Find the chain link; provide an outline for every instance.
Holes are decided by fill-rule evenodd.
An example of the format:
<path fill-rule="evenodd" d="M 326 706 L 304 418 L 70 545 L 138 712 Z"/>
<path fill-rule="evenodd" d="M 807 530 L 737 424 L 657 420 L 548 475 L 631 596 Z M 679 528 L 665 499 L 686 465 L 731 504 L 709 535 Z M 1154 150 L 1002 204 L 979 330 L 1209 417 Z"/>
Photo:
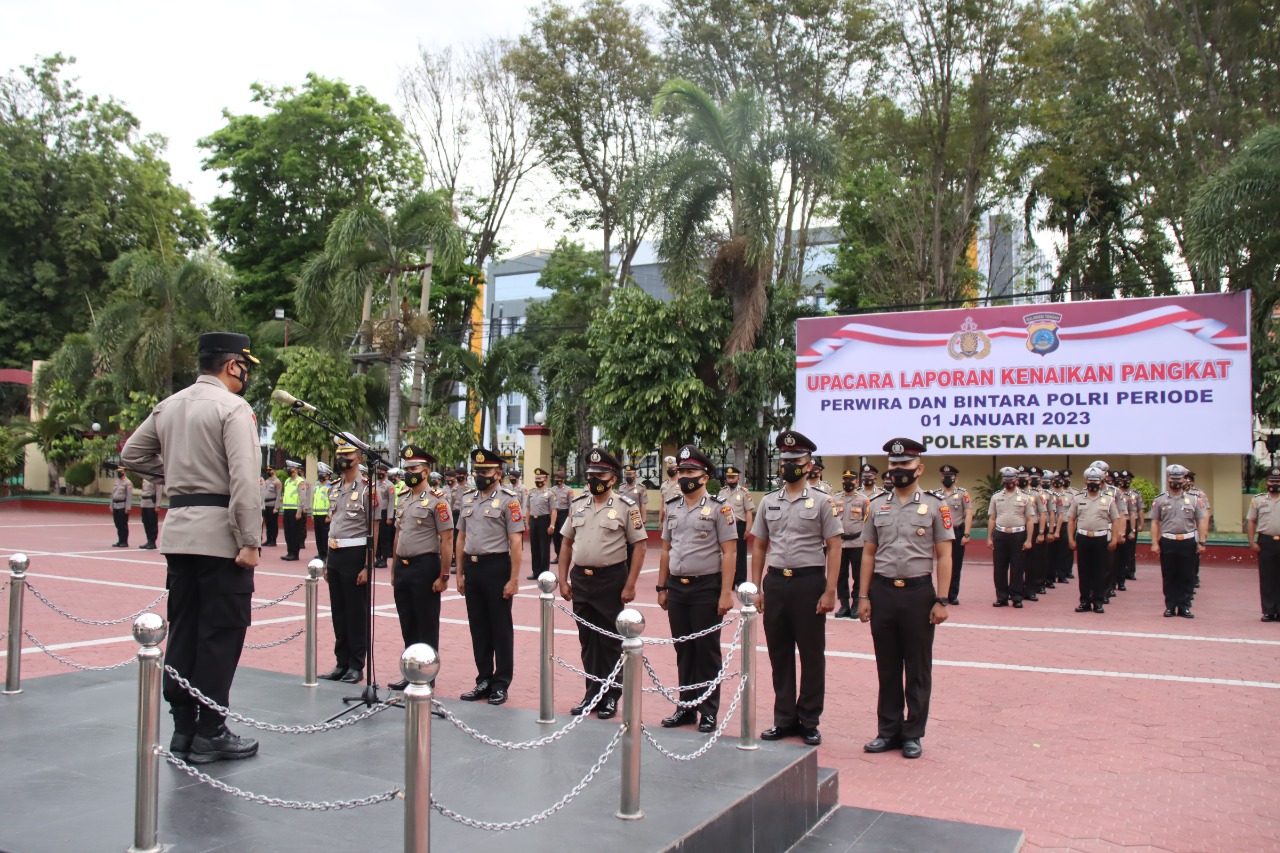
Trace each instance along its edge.
<path fill-rule="evenodd" d="M 282 596 L 269 602 L 254 605 L 250 608 L 254 611 L 263 610 L 281 603 L 293 596 L 299 590 L 305 585 L 306 580 L 300 582 Z"/>
<path fill-rule="evenodd" d="M 558 656 L 552 658 L 557 664 L 575 674 L 586 679 L 601 684 L 608 682 L 608 686 L 620 689 L 623 685 L 619 682 L 613 680 L 613 675 L 606 679 L 586 672 Z M 615 667 L 614 674 L 618 671 Z"/>
<path fill-rule="evenodd" d="M 168 590 L 163 591 L 157 598 L 140 610 L 132 614 L 115 619 L 107 620 L 95 620 L 79 617 L 65 611 L 49 600 L 37 589 L 28 582 L 27 587 L 34 597 L 47 607 L 67 619 L 82 624 L 94 626 L 109 626 L 131 621 L 150 610 L 168 595 Z"/>
<path fill-rule="evenodd" d="M 740 673 L 729 674 L 728 670 L 739 647 L 744 622 L 740 619 L 728 651 L 723 660 L 721 669 L 713 679 L 695 684 L 668 688 L 663 685 L 647 657 L 643 658 L 644 666 L 655 686 L 651 688 L 643 688 L 643 692 L 660 694 L 679 708 L 695 708 L 710 697 L 718 685 L 730 678 L 737 677 Z M 705 692 L 695 700 L 683 701 L 679 698 L 679 694 L 686 691 L 700 690 L 705 688 Z"/>
<path fill-rule="evenodd" d="M 10 583 L 9 581 L 6 581 L 2 584 L 0 584 L 0 593 L 2 593 L 8 588 Z"/>
<path fill-rule="evenodd" d="M 354 716 L 327 723 L 293 726 L 261 722 L 237 713 L 220 705 L 205 695 L 185 678 L 182 678 L 172 666 L 165 664 L 164 671 L 194 698 L 202 704 L 240 723 L 262 731 L 291 735 L 314 734 L 337 730 L 354 724 L 380 713 L 390 707 L 400 705 L 400 701 L 380 702 L 369 707 Z"/>
<path fill-rule="evenodd" d="M 81 664 L 63 657 L 45 646 L 28 631 L 24 629 L 22 634 L 45 654 L 65 665 L 82 671 L 97 672 L 113 671 L 135 663 L 136 657 L 132 657 L 119 663 L 105 666 L 93 666 Z"/>
<path fill-rule="evenodd" d="M 647 645 L 670 645 L 694 640 L 719 631 L 735 621 L 741 621 L 739 617 L 733 616 L 717 624 L 689 635 L 677 638 L 655 638 L 641 637 L 642 642 Z M 586 620 L 561 604 L 555 603 L 558 609 L 580 624 L 604 636 L 621 641 L 626 639 L 621 635 L 608 630 Z"/>
<path fill-rule="evenodd" d="M 608 691 L 608 685 L 603 683 L 595 695 L 587 704 L 580 715 L 576 715 L 572 721 L 558 731 L 534 740 L 521 742 L 510 742 L 491 738 L 476 730 L 454 715 L 438 701 L 432 700 L 433 708 L 441 713 L 443 717 L 457 728 L 475 739 L 487 745 L 506 750 L 533 750 L 559 740 L 575 728 L 592 713 Z M 610 684 L 621 668 L 621 658 L 607 679 L 597 679 L 602 682 L 607 680 Z"/>
<path fill-rule="evenodd" d="M 394 800 L 402 795 L 401 789 L 393 789 L 366 797 L 348 800 L 332 801 L 302 801 L 281 799 L 245 791 L 227 784 L 198 770 L 193 766 L 179 759 L 163 747 L 156 747 L 156 752 L 170 764 L 196 780 L 225 793 L 246 801 L 268 806 L 286 809 L 314 811 L 326 811 L 358 808 Z"/>
<path fill-rule="evenodd" d="M 657 742 L 646 726 L 641 725 L 641 731 L 646 740 L 660 753 L 671 760 L 684 762 L 696 760 L 701 757 L 712 748 L 726 730 L 740 703 L 746 682 L 744 678 L 740 680 L 729 709 L 707 742 L 694 752 L 685 754 L 676 753 L 666 749 Z"/>
<path fill-rule="evenodd" d="M 584 626 L 599 633 L 604 636 L 621 641 L 625 639 L 622 635 L 610 631 L 586 620 L 561 604 L 556 603 L 556 607 L 575 621 Z"/>
<path fill-rule="evenodd" d="M 243 648 L 254 650 L 266 649 L 283 645 L 295 639 L 304 633 L 305 628 L 300 628 L 295 632 L 275 641 L 260 644 L 256 643 L 245 643 Z"/>
<path fill-rule="evenodd" d="M 432 795 L 431 806 L 443 816 L 474 829 L 499 832 L 520 829 L 540 823 L 568 805 L 587 787 L 607 761 L 620 742 L 626 726 L 618 726 L 616 732 L 604 751 L 580 782 L 563 797 L 549 808 L 532 816 L 517 821 L 505 822 L 488 822 L 466 817 L 446 807 Z"/>

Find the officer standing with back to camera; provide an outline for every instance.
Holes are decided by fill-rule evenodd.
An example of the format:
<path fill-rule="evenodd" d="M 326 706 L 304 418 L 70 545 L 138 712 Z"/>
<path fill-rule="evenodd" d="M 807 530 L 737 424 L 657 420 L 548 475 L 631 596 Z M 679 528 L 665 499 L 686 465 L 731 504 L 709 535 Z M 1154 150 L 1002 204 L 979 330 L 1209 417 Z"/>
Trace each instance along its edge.
<path fill-rule="evenodd" d="M 629 499 L 610 493 L 622 466 L 606 449 L 595 447 L 588 454 L 587 474 L 588 492 L 573 501 L 568 517 L 561 525 L 564 547 L 559 584 L 561 597 L 572 602 L 574 613 L 582 620 L 614 634 L 618 614 L 635 599 L 636 583 L 647 552 L 647 532 L 638 506 Z M 578 627 L 583 668 L 587 674 L 599 679 L 608 679 L 621 655 L 621 641 L 579 623 Z M 610 687 L 595 712 L 601 720 L 616 716 L 620 688 Z M 572 708 L 573 715 L 583 714 L 598 691 L 600 684 L 588 677 L 582 702 Z M 634 546 L 628 563 L 627 544 Z"/>
<path fill-rule="evenodd" d="M 1109 555 L 1114 552 L 1123 533 L 1123 521 L 1117 501 L 1103 491 L 1104 471 L 1091 466 L 1085 472 L 1086 490 L 1073 496 L 1068 516 L 1068 548 L 1078 553 L 1079 575 L 1079 604 L 1074 610 L 1079 613 L 1090 612 L 1103 613 L 1106 600 L 1107 568 Z"/>
<path fill-rule="evenodd" d="M 379 518 L 377 494 L 362 470 L 362 452 L 344 436 L 335 447 L 335 463 L 340 476 L 329 488 L 330 524 L 327 558 L 323 576 L 328 586 L 335 643 L 335 668 L 320 678 L 357 684 L 361 679 L 368 649 L 369 614 L 370 604 L 367 559 L 369 550 L 376 553 Z"/>
<path fill-rule="evenodd" d="M 126 469 L 123 464 L 117 469 L 117 479 L 113 486 L 110 502 L 114 522 L 117 533 L 117 542 L 113 543 L 112 547 L 127 547 L 129 534 L 128 521 L 133 499 L 133 485 L 126 475 Z"/>
<path fill-rule="evenodd" d="M 442 489 L 431 487 L 428 482 L 429 471 L 436 465 L 436 458 L 419 446 L 411 444 L 405 446 L 401 454 L 407 490 L 396 509 L 396 536 L 394 544 L 390 580 L 405 649 L 416 643 L 426 643 L 436 650 L 440 648 L 439 628 L 441 595 L 447 588 L 450 574 L 448 567 L 452 553 L 453 516 Z M 388 685 L 391 690 L 405 690 L 408 680 L 401 679 Z"/>
<path fill-rule="evenodd" d="M 279 527 L 277 512 L 281 489 L 281 485 L 272 466 L 268 465 L 265 469 L 265 475 L 260 484 L 260 491 L 262 503 L 262 517 L 264 529 L 264 533 L 262 547 L 277 547 L 277 542 Z"/>
<path fill-rule="evenodd" d="M 755 504 L 749 490 L 741 484 L 741 471 L 732 465 L 724 469 L 724 485 L 719 496 L 729 504 L 735 516 L 736 546 L 734 584 L 735 589 L 747 580 L 748 553 L 747 533 L 752 523 Z"/>
<path fill-rule="evenodd" d="M 993 551 L 993 568 L 996 599 L 992 606 L 1007 607 L 1011 600 L 1014 608 L 1023 608 L 1026 556 L 1032 548 L 1036 522 L 1035 510 L 1030 498 L 1016 488 L 1018 470 L 1007 465 L 1000 472 L 1004 489 L 992 496 L 989 503 L 987 536 L 988 546 Z"/>
<path fill-rule="evenodd" d="M 1280 468 L 1274 467 L 1268 471 L 1265 491 L 1254 496 L 1247 512 L 1247 533 L 1250 549 L 1257 555 L 1262 616 L 1261 622 L 1273 622 L 1280 619 Z"/>
<path fill-rule="evenodd" d="M 780 451 L 782 488 L 763 496 L 753 527 L 752 576 L 760 594 L 756 606 L 761 612 L 771 667 L 774 692 L 773 725 L 759 736 L 767 742 L 797 735 L 808 745 L 817 746 L 822 742 L 819 724 L 825 701 L 826 614 L 835 610 L 841 551 L 841 528 L 831 496 L 805 484 L 806 476 L 812 465 L 816 444 L 799 432 L 785 429 L 774 441 Z M 800 678 L 797 692 L 796 655 L 800 658 Z"/>
<path fill-rule="evenodd" d="M 252 410 L 242 397 L 249 384 L 250 366 L 260 363 L 249 351 L 250 339 L 243 334 L 203 333 L 198 340 L 199 375 L 193 384 L 158 403 L 126 443 L 121 454 L 122 463 L 165 485 L 169 495 L 169 510 L 160 543 L 167 565 L 169 629 L 164 663 L 223 708 L 230 704 L 230 690 L 251 619 L 254 567 L 258 564 L 262 508 L 257 475 L 260 463 L 258 429 Z M 257 753 L 258 742 L 229 732 L 223 714 L 199 703 L 166 672 L 163 689 L 175 722 L 169 752 L 194 764 L 251 757 Z"/>
<path fill-rule="evenodd" d="M 657 588 L 659 606 L 668 613 L 672 637 L 684 637 L 715 626 L 732 607 L 733 578 L 737 535 L 733 510 L 723 498 L 708 494 L 705 488 L 716 465 L 695 445 L 685 445 L 677 452 L 677 476 L 682 495 L 667 504 Z M 714 680 L 722 667 L 721 630 L 675 644 L 679 685 L 692 685 Z M 691 703 L 705 695 L 700 705 L 680 708 L 660 722 L 667 729 L 697 722 L 699 732 L 708 733 L 716 729 L 721 687 L 682 689 L 680 702 Z"/>
<path fill-rule="evenodd" d="M 955 485 L 959 469 L 949 463 L 940 467 L 942 488 L 931 493 L 936 497 L 947 504 L 952 518 L 954 539 L 952 545 L 952 571 L 947 597 L 949 605 L 955 606 L 960 603 L 958 597 L 961 576 L 966 548 L 970 540 L 974 511 L 971 498 L 966 489 Z"/>
<path fill-rule="evenodd" d="M 138 547 L 143 550 L 156 550 L 158 535 L 158 514 L 159 488 L 153 481 L 144 479 L 142 484 L 140 497 L 141 519 L 146 539 L 145 543 Z"/>
<path fill-rule="evenodd" d="M 866 529 L 861 584 L 865 592 L 859 596 L 858 615 L 862 622 L 870 621 L 878 676 L 878 736 L 863 746 L 866 753 L 878 753 L 900 748 L 904 757 L 912 760 L 923 755 L 920 741 L 925 734 L 930 705 L 933 645 L 936 626 L 948 619 L 947 598 L 937 592 L 950 589 L 951 545 L 954 538 L 952 517 L 948 503 L 919 488 L 918 481 L 924 470 L 924 445 L 910 438 L 895 438 L 884 445 L 895 490 L 874 502 L 871 522 Z"/>
<path fill-rule="evenodd" d="M 528 579 L 535 580 L 543 573 L 550 570 L 550 558 L 551 532 L 555 527 L 557 517 L 554 494 L 547 486 L 548 472 L 539 467 L 534 471 L 534 488 L 529 492 L 527 508 L 532 572 Z"/>
<path fill-rule="evenodd" d="M 1194 591 L 1196 557 L 1203 551 L 1208 525 L 1207 513 L 1203 503 L 1185 490 L 1185 474 L 1187 469 L 1179 464 L 1172 464 L 1166 467 L 1167 491 L 1157 496 L 1152 503 L 1151 553 L 1160 558 L 1165 606 L 1164 617 L 1195 618 L 1190 607 Z"/>
<path fill-rule="evenodd" d="M 834 614 L 835 619 L 853 619 L 856 612 L 856 600 L 860 590 L 860 571 L 863 548 L 862 536 L 865 523 L 869 515 L 870 501 L 864 494 L 857 490 L 857 478 L 853 470 L 844 470 L 842 474 L 842 491 L 834 496 L 835 511 L 841 523 L 841 557 L 839 577 L 837 585 L 837 609 Z"/>

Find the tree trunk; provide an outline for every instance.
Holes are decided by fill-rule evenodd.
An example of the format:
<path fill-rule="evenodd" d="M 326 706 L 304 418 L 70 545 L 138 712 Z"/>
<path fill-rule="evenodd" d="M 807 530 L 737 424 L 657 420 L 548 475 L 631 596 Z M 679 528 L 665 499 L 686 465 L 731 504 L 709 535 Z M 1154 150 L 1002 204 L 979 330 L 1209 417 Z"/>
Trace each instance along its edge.
<path fill-rule="evenodd" d="M 407 420 L 407 425 L 411 428 L 418 426 L 423 395 L 426 335 L 417 335 L 415 348 L 416 356 L 413 365 L 410 402 Z M 425 266 L 422 275 L 419 317 L 428 316 L 434 248 L 428 246 L 425 253 Z"/>
<path fill-rule="evenodd" d="M 372 349 L 372 329 L 370 325 L 371 317 L 373 289 L 370 283 L 365 289 L 363 301 L 360 330 L 361 352 L 365 353 Z M 368 363 L 362 359 L 357 361 L 356 370 L 357 374 L 365 374 L 368 370 Z"/>
<path fill-rule="evenodd" d="M 388 375 L 389 395 L 387 437 L 387 450 L 393 457 L 398 454 L 400 446 L 399 442 L 400 420 L 402 397 L 402 356 L 399 331 L 400 311 L 398 288 L 399 273 L 393 271 L 388 277 L 389 296 L 388 309 L 388 318 L 390 322 L 390 345 Z"/>

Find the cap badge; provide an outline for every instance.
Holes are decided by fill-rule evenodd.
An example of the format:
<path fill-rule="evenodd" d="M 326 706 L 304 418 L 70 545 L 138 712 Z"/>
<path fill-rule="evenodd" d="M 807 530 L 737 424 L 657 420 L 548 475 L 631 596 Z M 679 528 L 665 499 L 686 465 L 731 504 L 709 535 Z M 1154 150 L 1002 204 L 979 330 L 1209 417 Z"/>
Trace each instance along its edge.
<path fill-rule="evenodd" d="M 896 440 L 891 446 L 891 451 L 896 455 L 901 455 L 904 451 L 904 447 L 902 443 Z"/>
<path fill-rule="evenodd" d="M 796 443 L 794 436 L 789 434 L 784 437 L 784 444 L 789 447 L 794 446 Z"/>
<path fill-rule="evenodd" d="M 691 454 L 691 450 L 687 447 L 681 450 L 680 457 L 682 459 L 686 459 L 690 458 Z"/>
<path fill-rule="evenodd" d="M 593 451 L 590 456 L 590 461 L 597 463 L 601 461 L 601 457 L 599 451 Z"/>

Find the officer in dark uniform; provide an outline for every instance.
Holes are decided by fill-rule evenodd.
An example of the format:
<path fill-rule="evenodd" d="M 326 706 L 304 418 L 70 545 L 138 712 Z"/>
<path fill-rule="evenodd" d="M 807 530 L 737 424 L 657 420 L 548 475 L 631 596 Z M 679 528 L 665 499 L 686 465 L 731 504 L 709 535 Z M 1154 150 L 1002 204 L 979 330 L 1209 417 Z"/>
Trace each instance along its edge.
<path fill-rule="evenodd" d="M 931 493 L 936 497 L 947 504 L 952 518 L 954 538 L 952 545 L 952 573 L 947 597 L 949 606 L 959 605 L 958 594 L 966 547 L 970 540 L 974 512 L 971 498 L 966 489 L 955 485 L 959 469 L 952 465 L 946 464 L 940 467 L 942 488 Z"/>
<path fill-rule="evenodd" d="M 550 562 L 551 530 L 554 530 L 557 517 L 554 493 L 547 486 L 548 472 L 539 467 L 534 471 L 534 488 L 529 492 L 527 506 L 529 517 L 529 536 L 531 555 L 532 574 L 529 579 L 536 580 L 540 574 L 549 570 Z"/>
<path fill-rule="evenodd" d="M 230 704 L 230 690 L 251 619 L 254 567 L 258 565 L 262 506 L 258 480 L 260 453 L 257 423 L 243 395 L 248 386 L 250 369 L 259 360 L 250 354 L 248 336 L 232 333 L 206 333 L 198 341 L 199 376 L 193 384 L 160 402 L 125 444 L 121 454 L 121 463 L 146 474 L 167 487 L 170 508 L 159 544 L 167 563 L 169 633 L 164 662 L 211 700 L 224 707 Z M 201 704 L 166 673 L 163 686 L 176 726 L 169 751 L 196 764 L 256 755 L 258 742 L 229 732 L 223 714 Z"/>
<path fill-rule="evenodd" d="M 732 607 L 733 578 L 737 535 L 733 509 L 723 498 L 707 494 L 706 485 L 716 465 L 694 445 L 684 445 L 677 453 L 677 476 L 682 495 L 667 503 L 657 588 L 659 605 L 668 613 L 673 637 L 684 637 L 715 626 Z M 719 630 L 704 636 L 675 644 L 679 684 L 692 685 L 714 680 L 723 665 Z M 661 723 L 668 728 L 692 723 L 699 714 L 698 731 L 706 733 L 716 730 L 721 687 L 681 690 L 681 703 L 693 703 L 703 696 L 701 703 L 678 709 Z"/>
<path fill-rule="evenodd" d="M 870 622 L 879 682 L 877 737 L 864 746 L 864 751 L 874 754 L 900 748 L 904 757 L 914 759 L 922 755 L 920 740 L 925 734 L 931 696 L 932 654 L 936 626 L 948 619 L 947 597 L 937 595 L 938 590 L 950 590 L 951 544 L 954 538 L 953 523 L 948 503 L 919 488 L 918 481 L 924 470 L 924 445 L 909 438 L 894 438 L 884 445 L 894 486 L 893 493 L 877 499 L 872 507 L 872 522 L 866 527 L 858 612 L 860 621 Z M 936 564 L 937 583 L 932 583 Z"/>
<path fill-rule="evenodd" d="M 836 517 L 834 501 L 828 494 L 805 484 L 806 473 L 811 470 L 816 444 L 793 429 L 778 434 L 775 444 L 780 451 L 782 488 L 763 497 L 753 527 L 752 576 L 760 592 L 756 605 L 761 611 L 771 666 L 774 691 L 774 725 L 760 734 L 761 739 L 770 741 L 799 735 L 807 745 L 817 746 L 822 740 L 818 726 L 825 700 L 825 615 L 835 610 L 841 551 L 841 524 Z M 799 652 L 800 674 L 798 694 L 795 658 Z"/>
<path fill-rule="evenodd" d="M 1027 493 L 1034 502 L 1037 514 L 1037 534 L 1033 542 L 1033 547 L 1028 557 L 1028 577 L 1026 581 L 1026 587 L 1036 594 L 1045 594 L 1048 588 L 1053 585 L 1054 579 L 1049 570 L 1049 554 L 1052 531 L 1056 525 L 1055 508 L 1049 490 L 1042 485 L 1042 468 L 1033 465 L 1027 468 L 1028 480 Z M 1028 595 L 1027 600 L 1039 600 L 1034 596 Z"/>
<path fill-rule="evenodd" d="M 492 450 L 477 448 L 471 454 L 475 490 L 465 493 L 458 523 L 458 588 L 465 598 L 477 673 L 475 686 L 460 697 L 464 701 L 487 699 L 490 705 L 505 704 L 514 669 L 514 632 L 512 614 L 512 599 L 518 590 L 519 570 L 522 557 L 524 521 L 518 492 L 501 484 L 502 458 Z"/>
<path fill-rule="evenodd" d="M 749 490 L 741 484 L 741 471 L 733 466 L 729 466 L 724 469 L 724 487 L 719 494 L 734 511 L 737 536 L 734 583 L 735 588 L 747 580 L 748 553 L 747 532 L 750 528 L 755 510 L 754 500 Z"/>

